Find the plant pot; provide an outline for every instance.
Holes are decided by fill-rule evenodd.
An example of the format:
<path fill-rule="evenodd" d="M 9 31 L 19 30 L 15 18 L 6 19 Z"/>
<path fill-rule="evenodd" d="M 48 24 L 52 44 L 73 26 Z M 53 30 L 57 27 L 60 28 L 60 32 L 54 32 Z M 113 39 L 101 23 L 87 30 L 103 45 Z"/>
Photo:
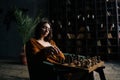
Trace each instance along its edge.
<path fill-rule="evenodd" d="M 21 54 L 20 57 L 21 62 L 23 65 L 27 65 L 27 61 L 26 56 L 25 54 Z"/>
<path fill-rule="evenodd" d="M 22 51 L 21 55 L 20 53 L 20 58 L 21 62 L 23 65 L 27 65 L 27 60 L 25 50 L 25 46 L 23 46 Z"/>

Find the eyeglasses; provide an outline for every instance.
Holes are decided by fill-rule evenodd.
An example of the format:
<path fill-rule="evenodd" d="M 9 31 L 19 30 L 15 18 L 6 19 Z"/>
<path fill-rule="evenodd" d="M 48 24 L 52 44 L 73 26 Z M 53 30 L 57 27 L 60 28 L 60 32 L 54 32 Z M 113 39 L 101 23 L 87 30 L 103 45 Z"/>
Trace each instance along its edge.
<path fill-rule="evenodd" d="M 50 31 L 52 29 L 45 26 L 44 27 L 43 25 L 42 30 L 46 30 Z"/>

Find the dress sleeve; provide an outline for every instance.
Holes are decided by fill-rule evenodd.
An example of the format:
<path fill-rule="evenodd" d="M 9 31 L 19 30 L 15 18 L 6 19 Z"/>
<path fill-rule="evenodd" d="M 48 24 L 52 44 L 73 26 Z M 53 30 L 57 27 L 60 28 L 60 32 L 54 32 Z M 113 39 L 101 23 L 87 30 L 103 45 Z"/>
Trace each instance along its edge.
<path fill-rule="evenodd" d="M 39 53 L 42 48 L 36 41 L 37 40 L 31 39 L 26 43 L 26 50 L 28 50 L 30 52 L 34 55 L 38 53 L 38 51 Z"/>
<path fill-rule="evenodd" d="M 50 41 L 50 42 L 54 47 L 57 51 L 58 53 L 57 57 L 58 56 L 59 56 L 61 60 L 62 59 L 65 60 L 65 57 L 62 51 L 61 51 L 53 40 Z"/>

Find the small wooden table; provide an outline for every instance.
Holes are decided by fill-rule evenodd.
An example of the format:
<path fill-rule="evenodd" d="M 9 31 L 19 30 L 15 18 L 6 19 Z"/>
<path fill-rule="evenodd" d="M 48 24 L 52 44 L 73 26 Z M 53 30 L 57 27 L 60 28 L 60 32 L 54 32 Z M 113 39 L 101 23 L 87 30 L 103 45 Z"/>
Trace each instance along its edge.
<path fill-rule="evenodd" d="M 100 77 L 101 80 L 106 80 L 105 75 L 103 69 L 105 68 L 104 63 L 104 61 L 99 61 L 101 62 L 97 63 L 94 65 L 88 68 L 80 67 L 81 66 L 71 65 L 66 63 L 62 64 L 55 64 L 55 66 L 58 72 L 58 74 L 61 74 L 59 75 L 66 73 L 72 73 L 73 74 L 77 72 L 81 72 L 81 73 L 84 72 L 85 74 L 82 78 L 81 76 L 81 80 L 94 80 L 93 71 L 95 71 L 99 73 Z M 68 80 L 72 80 L 74 79 L 70 79 Z M 82 74 L 80 74 L 80 75 L 81 75 Z M 87 78 L 88 77 L 90 78 Z M 92 77 L 93 77 L 93 78 L 92 79 Z M 88 79 L 85 79 L 86 78 Z"/>

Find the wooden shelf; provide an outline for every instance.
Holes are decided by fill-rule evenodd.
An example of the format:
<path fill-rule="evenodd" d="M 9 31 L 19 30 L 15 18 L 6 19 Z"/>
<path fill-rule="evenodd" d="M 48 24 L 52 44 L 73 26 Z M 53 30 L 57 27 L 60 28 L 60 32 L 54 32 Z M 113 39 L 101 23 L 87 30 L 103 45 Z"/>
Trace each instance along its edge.
<path fill-rule="evenodd" d="M 90 55 L 89 53 L 94 53 L 91 55 L 99 55 L 99 54 L 104 56 L 105 54 L 109 55 L 110 51 L 113 51 L 114 54 L 119 55 L 120 55 L 120 50 L 118 50 L 120 45 L 120 38 L 119 34 L 120 34 L 119 28 L 120 22 L 119 18 L 120 12 L 118 8 L 115 6 L 119 6 L 120 5 L 120 1 L 116 0 L 116 2 L 113 0 L 107 0 L 109 1 L 103 0 L 90 0 L 92 1 L 86 0 L 74 0 L 76 1 L 68 0 L 69 1 L 61 0 L 53 0 L 51 1 L 50 2 L 50 7 L 49 11 L 50 19 L 52 23 L 53 27 L 54 36 L 53 36 L 58 45 L 63 51 L 64 52 L 76 54 L 77 53 L 81 54 Z M 116 52 L 114 49 L 116 46 Z M 57 2 L 55 5 L 54 2 Z M 87 50 L 90 49 L 92 50 Z M 109 51 L 108 49 L 109 47 Z"/>

